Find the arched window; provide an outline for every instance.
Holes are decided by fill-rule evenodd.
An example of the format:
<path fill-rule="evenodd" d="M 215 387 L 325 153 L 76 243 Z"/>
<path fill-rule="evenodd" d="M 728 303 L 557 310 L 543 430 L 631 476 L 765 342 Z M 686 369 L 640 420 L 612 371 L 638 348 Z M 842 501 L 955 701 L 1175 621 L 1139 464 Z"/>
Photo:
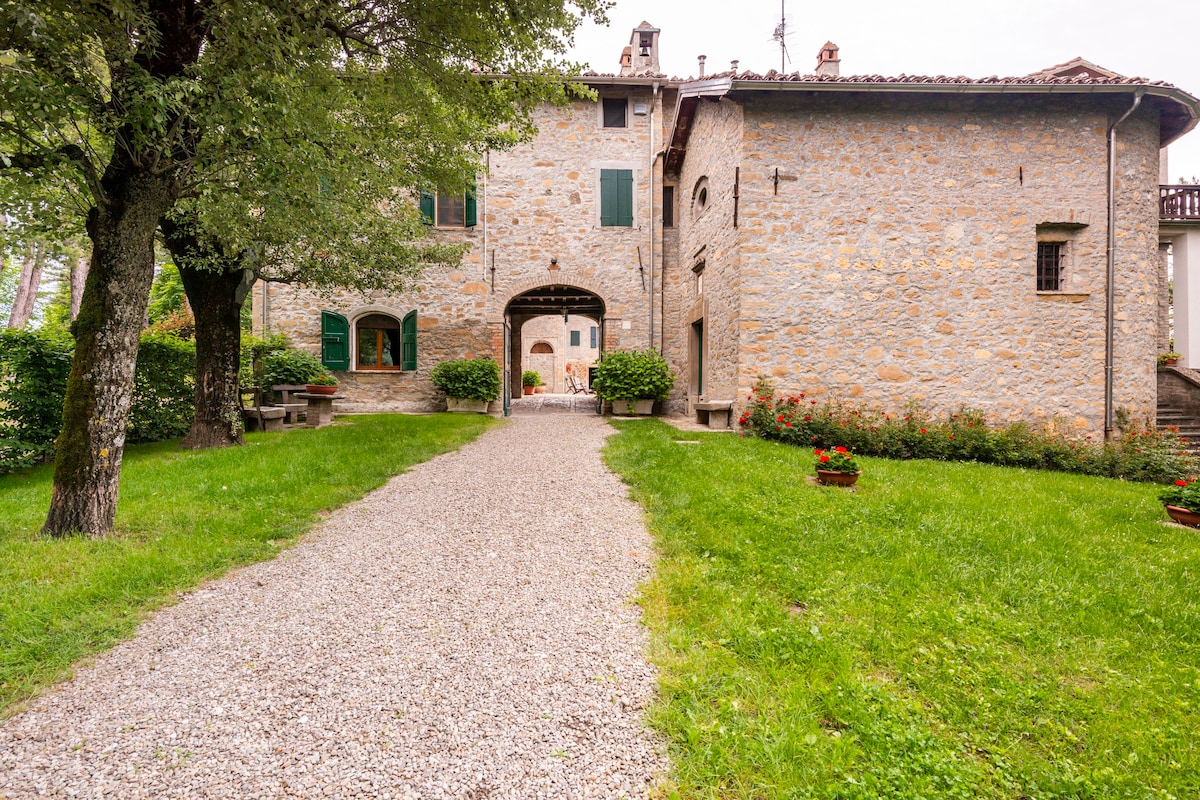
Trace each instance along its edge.
<path fill-rule="evenodd" d="M 402 337 L 401 322 L 393 317 L 383 314 L 370 314 L 359 318 L 355 324 L 357 346 L 356 351 L 356 368 L 362 370 L 401 370 Z"/>
<path fill-rule="evenodd" d="M 546 342 L 537 342 L 532 347 L 530 351 L 531 354 L 553 354 L 554 351 L 552 346 Z"/>
<path fill-rule="evenodd" d="M 693 192 L 693 203 L 692 207 L 693 217 L 699 217 L 707 207 L 710 202 L 708 181 L 707 177 L 702 177 L 696 183 Z"/>

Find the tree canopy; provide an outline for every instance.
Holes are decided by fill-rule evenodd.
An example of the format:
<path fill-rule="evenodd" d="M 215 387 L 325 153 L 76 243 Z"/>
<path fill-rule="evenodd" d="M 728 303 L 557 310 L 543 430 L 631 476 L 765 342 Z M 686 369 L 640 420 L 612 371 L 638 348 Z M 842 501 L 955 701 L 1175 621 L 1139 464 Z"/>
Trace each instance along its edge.
<path fill-rule="evenodd" d="M 433 181 L 446 188 L 464 183 L 484 150 L 511 142 L 529 132 L 528 110 L 540 102 L 565 96 L 563 53 L 582 18 L 604 19 L 604 0 L 461 0 L 314 0 L 300 4 L 278 0 L 131 0 L 0 2 L 0 173 L 11 179 L 63 186 L 86 212 L 93 261 L 75 328 L 77 343 L 56 461 L 55 489 L 46 531 L 103 533 L 111 528 L 137 341 L 133 334 L 144 318 L 153 270 L 152 242 L 159 221 L 174 215 L 220 245 L 212 248 L 226 265 L 231 253 L 303 269 L 306 279 L 370 283 L 370 276 L 355 274 L 348 250 L 327 248 L 322 222 L 353 217 L 351 241 L 362 245 L 416 224 L 395 192 Z M 386 250 L 399 266 L 439 257 L 399 234 Z"/>

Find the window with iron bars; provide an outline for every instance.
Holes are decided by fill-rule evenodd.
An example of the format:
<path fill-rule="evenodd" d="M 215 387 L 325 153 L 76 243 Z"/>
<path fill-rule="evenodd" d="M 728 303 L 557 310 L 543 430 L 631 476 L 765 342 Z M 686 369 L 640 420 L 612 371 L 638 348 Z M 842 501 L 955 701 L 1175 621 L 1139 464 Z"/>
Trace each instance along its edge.
<path fill-rule="evenodd" d="M 1065 250 L 1065 242 L 1038 242 L 1037 247 L 1037 258 L 1036 269 L 1037 291 L 1063 291 L 1063 270 Z"/>

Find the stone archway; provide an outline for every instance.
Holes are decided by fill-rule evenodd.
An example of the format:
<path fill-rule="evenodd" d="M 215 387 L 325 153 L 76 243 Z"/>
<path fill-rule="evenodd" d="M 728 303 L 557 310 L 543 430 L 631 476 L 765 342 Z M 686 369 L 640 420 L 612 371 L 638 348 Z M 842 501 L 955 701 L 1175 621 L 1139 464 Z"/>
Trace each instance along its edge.
<path fill-rule="evenodd" d="M 511 397 L 518 397 L 522 394 L 521 373 L 527 368 L 522 333 L 523 326 L 532 320 L 548 317 L 561 317 L 564 324 L 559 328 L 565 330 L 569 321 L 580 318 L 592 321 L 597 331 L 595 352 L 597 357 L 603 348 L 603 324 L 606 306 L 600 295 L 585 286 L 562 284 L 547 284 L 543 283 L 522 287 L 510 297 L 505 309 L 505 316 L 511 331 L 509 355 L 510 362 L 509 389 Z M 565 391 L 566 367 L 570 360 L 573 347 L 570 338 L 565 338 L 554 357 L 553 374 L 541 376 L 552 391 Z M 579 336 L 578 352 L 590 352 L 592 336 L 589 329 L 586 346 L 583 335 Z M 580 372 L 585 361 L 579 360 L 575 369 Z M 544 331 L 539 330 L 538 339 L 548 339 Z M 586 383 L 587 374 L 577 376 Z"/>

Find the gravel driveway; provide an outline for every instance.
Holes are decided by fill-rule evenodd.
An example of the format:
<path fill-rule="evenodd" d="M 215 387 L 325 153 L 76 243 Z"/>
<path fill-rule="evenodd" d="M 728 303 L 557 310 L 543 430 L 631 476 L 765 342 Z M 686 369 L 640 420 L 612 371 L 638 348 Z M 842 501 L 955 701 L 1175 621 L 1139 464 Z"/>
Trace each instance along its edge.
<path fill-rule="evenodd" d="M 642 798 L 666 766 L 663 746 L 644 729 L 640 710 L 652 693 L 654 675 L 643 659 L 645 639 L 631 596 L 651 564 L 651 545 L 639 511 L 597 453 L 611 428 L 592 415 L 515 417 L 458 451 L 417 466 L 355 504 L 342 509 L 276 560 L 246 568 L 205 586 L 143 624 L 136 638 L 110 651 L 0 727 L 0 797 L 213 798 L 343 797 L 418 798 Z"/>

